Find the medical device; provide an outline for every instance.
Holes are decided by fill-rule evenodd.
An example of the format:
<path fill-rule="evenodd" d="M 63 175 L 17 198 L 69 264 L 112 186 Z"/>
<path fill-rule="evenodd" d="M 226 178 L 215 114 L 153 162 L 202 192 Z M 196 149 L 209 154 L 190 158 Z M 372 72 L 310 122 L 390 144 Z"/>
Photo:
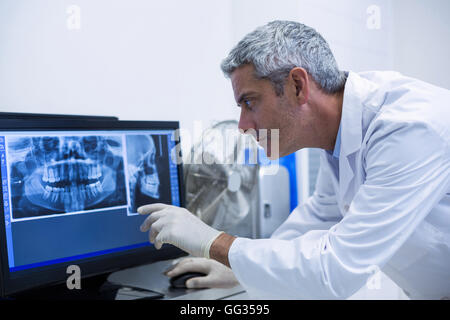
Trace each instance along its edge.
<path fill-rule="evenodd" d="M 195 214 L 206 223 L 219 230 L 238 236 L 254 238 L 268 238 L 272 233 L 287 217 L 292 209 L 296 206 L 297 196 L 295 174 L 295 154 L 276 161 L 271 161 L 266 158 L 264 151 L 250 135 L 240 134 L 238 130 L 238 122 L 234 120 L 227 120 L 216 123 L 204 131 L 200 140 L 195 143 L 184 161 L 184 177 L 186 189 L 186 206 L 188 210 Z"/>

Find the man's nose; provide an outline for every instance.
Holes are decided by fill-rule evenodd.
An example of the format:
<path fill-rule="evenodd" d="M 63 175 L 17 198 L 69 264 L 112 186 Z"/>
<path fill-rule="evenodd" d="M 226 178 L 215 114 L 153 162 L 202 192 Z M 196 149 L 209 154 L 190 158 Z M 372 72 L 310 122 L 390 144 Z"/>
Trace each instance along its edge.
<path fill-rule="evenodd" d="M 256 130 L 254 122 L 246 115 L 244 111 L 241 110 L 240 117 L 239 121 L 238 128 L 244 132 L 242 133 L 247 133 L 248 129 L 250 132 L 254 132 Z M 251 129 L 253 129 L 253 130 L 249 130 Z"/>

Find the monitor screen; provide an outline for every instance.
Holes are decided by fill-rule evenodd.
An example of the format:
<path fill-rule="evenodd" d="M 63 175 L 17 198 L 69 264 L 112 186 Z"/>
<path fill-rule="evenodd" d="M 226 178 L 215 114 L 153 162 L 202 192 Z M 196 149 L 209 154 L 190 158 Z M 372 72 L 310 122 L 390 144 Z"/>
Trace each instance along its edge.
<path fill-rule="evenodd" d="M 155 250 L 148 240 L 148 234 L 140 232 L 139 227 L 145 218 L 137 213 L 137 208 L 146 204 L 159 202 L 182 206 L 182 181 L 181 166 L 172 158 L 175 153 L 176 142 L 174 136 L 179 124 L 155 122 L 139 122 L 139 129 L 134 122 L 111 122 L 109 128 L 106 122 L 88 125 L 75 122 L 63 129 L 53 122 L 47 122 L 37 131 L 34 126 L 5 130 L 0 129 L 0 168 L 1 176 L 4 243 L 2 247 L 2 269 L 4 277 L 12 281 L 16 278 L 32 278 L 38 272 L 53 271 L 71 264 L 96 263 L 96 273 L 111 270 L 115 267 L 135 264 L 129 254 L 150 256 Z M 128 262 L 115 264 L 126 253 Z M 47 276 L 50 282 L 64 279 Z M 85 272 L 90 273 L 90 268 L 86 265 Z"/>

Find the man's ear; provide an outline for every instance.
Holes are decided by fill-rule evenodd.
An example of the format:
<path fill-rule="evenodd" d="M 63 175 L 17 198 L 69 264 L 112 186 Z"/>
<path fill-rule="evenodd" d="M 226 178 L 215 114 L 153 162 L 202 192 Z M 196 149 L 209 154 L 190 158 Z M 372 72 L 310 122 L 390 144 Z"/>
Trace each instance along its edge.
<path fill-rule="evenodd" d="M 289 78 L 292 82 L 293 86 L 295 87 L 296 97 L 297 100 L 299 104 L 303 104 L 307 102 L 308 101 L 309 91 L 309 79 L 307 71 L 304 68 L 296 67 L 291 70 L 289 74 Z"/>

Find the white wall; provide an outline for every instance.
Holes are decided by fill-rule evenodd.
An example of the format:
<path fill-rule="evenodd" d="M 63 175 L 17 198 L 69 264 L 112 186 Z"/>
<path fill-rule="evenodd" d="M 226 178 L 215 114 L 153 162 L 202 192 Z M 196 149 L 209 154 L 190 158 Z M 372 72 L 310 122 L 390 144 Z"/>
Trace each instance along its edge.
<path fill-rule="evenodd" d="M 393 34 L 395 41 L 393 42 L 394 56 L 394 68 L 399 71 L 407 75 L 418 78 L 439 86 L 450 89 L 450 78 L 449 74 L 450 66 L 450 1 L 446 0 L 430 0 L 426 1 L 414 0 L 392 0 L 393 18 L 394 27 Z"/>
<path fill-rule="evenodd" d="M 200 0 L 182 1 L 112 0 L 37 0 L 1 0 L 0 5 L 0 111 L 82 114 L 114 115 L 122 119 L 181 120 L 181 127 L 191 130 L 194 120 L 203 120 L 207 123 L 226 118 L 237 118 L 239 111 L 235 104 L 228 81 L 220 72 L 220 62 L 225 56 L 231 45 L 230 23 L 231 2 Z M 65 11 L 72 3 L 80 7 L 80 29 L 69 29 L 66 22 L 73 16 Z"/>
<path fill-rule="evenodd" d="M 342 0 L 338 1 L 322 0 L 302 0 L 300 3 L 300 13 L 299 17 L 300 21 L 314 28 L 323 35 L 329 44 L 341 69 L 354 71 L 379 70 L 391 69 L 392 65 L 392 50 L 390 44 L 390 37 L 391 23 L 389 5 L 389 1 L 385 0 Z M 374 6 L 379 13 L 376 17 L 369 9 Z M 372 23 L 377 20 L 377 24 Z"/>

